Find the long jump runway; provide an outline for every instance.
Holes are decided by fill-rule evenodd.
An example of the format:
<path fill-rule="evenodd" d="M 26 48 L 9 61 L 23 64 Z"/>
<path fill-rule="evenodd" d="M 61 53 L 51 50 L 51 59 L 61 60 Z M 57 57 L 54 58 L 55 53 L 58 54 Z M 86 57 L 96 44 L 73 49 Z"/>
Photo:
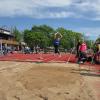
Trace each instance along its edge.
<path fill-rule="evenodd" d="M 45 63 L 52 62 L 67 62 L 67 58 L 68 59 L 70 54 L 62 54 L 59 56 L 60 55 L 48 54 L 41 54 L 43 53 L 37 54 L 26 54 L 17 53 L 13 54 L 9 54 L 5 56 L 0 56 L 0 61 L 24 61 L 37 62 L 47 62 Z M 76 62 L 75 55 L 72 55 L 70 61 L 71 62 Z"/>
<path fill-rule="evenodd" d="M 13 54 L 9 54 L 4 56 L 0 56 L 0 61 L 12 61 L 27 62 L 36 62 L 40 63 L 38 62 L 43 63 L 56 63 L 54 62 L 59 63 L 66 63 L 69 59 L 69 62 L 74 63 L 78 62 L 77 61 L 77 57 L 76 59 L 74 54 L 71 55 L 71 58 L 69 53 L 66 54 L 64 53 L 60 55 L 55 55 L 52 53 L 45 54 L 41 53 L 37 54 L 25 54 L 19 53 L 15 53 Z M 91 67 L 90 68 L 98 70 L 98 73 L 100 73 L 100 65 L 93 64 L 89 63 L 86 63 L 80 66 L 84 66 L 85 68 L 86 65 Z M 69 58 L 70 56 L 70 60 Z"/>

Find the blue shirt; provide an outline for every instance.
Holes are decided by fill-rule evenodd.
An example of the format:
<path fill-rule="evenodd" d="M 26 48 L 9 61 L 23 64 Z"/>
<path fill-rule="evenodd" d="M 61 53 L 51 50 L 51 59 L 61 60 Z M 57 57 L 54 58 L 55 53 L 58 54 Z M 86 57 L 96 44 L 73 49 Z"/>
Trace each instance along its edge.
<path fill-rule="evenodd" d="M 60 43 L 61 42 L 57 39 L 54 40 L 54 45 L 59 45 Z"/>

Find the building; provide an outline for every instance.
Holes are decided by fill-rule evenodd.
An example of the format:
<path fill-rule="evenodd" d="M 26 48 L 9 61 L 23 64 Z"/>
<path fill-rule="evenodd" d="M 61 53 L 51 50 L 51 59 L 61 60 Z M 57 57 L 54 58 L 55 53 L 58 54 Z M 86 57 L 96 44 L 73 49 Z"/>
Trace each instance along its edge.
<path fill-rule="evenodd" d="M 15 42 L 15 38 L 13 34 L 8 30 L 1 28 L 0 29 L 0 51 L 4 50 L 3 49 L 3 47 L 9 48 L 18 49 L 19 48 L 19 44 L 16 40 Z"/>

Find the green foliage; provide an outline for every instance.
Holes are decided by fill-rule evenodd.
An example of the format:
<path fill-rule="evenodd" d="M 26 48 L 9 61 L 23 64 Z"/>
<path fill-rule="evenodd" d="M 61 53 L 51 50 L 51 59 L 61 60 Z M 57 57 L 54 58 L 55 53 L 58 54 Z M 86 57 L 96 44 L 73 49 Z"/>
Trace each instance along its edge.
<path fill-rule="evenodd" d="M 51 32 L 52 33 L 54 31 L 53 28 L 50 27 L 46 25 L 41 25 L 39 26 L 33 26 L 31 30 L 34 32 L 41 32 L 47 36 L 49 36 Z"/>
<path fill-rule="evenodd" d="M 60 46 L 63 48 L 68 49 L 72 48 L 76 45 L 78 40 L 82 40 L 83 37 L 81 33 L 74 32 L 71 30 L 67 30 L 61 27 L 57 29 L 56 30 L 50 27 L 50 26 L 45 25 L 42 25 L 38 26 L 33 26 L 31 30 L 25 30 L 23 36 L 24 34 L 24 40 L 27 44 L 28 46 L 33 47 L 37 45 L 41 47 L 41 48 L 45 48 L 49 46 L 53 46 L 54 34 L 55 32 L 59 32 L 61 33 L 63 37 L 62 37 Z"/>
<path fill-rule="evenodd" d="M 42 48 L 44 48 L 50 45 L 51 44 L 50 41 L 51 43 L 50 37 L 50 33 L 54 30 L 50 27 L 45 25 L 41 26 L 33 26 L 31 30 L 25 30 L 24 33 L 24 41 L 31 47 L 36 47 L 37 45 L 41 47 Z"/>
<path fill-rule="evenodd" d="M 15 27 L 15 29 L 14 27 L 12 33 L 14 36 L 16 41 L 21 42 L 22 38 L 22 35 L 20 31 Z"/>
<path fill-rule="evenodd" d="M 90 49 L 94 47 L 93 46 L 94 44 L 92 40 L 86 40 L 87 47 Z"/>
<path fill-rule="evenodd" d="M 70 49 L 77 45 L 77 43 L 80 39 L 81 42 L 84 37 L 85 42 L 86 41 L 88 48 L 94 48 L 95 46 L 93 45 L 93 41 L 90 40 L 81 33 L 75 32 L 71 30 L 68 30 L 62 27 L 56 28 L 58 29 L 54 29 L 51 27 L 46 25 L 42 25 L 36 26 L 35 25 L 29 30 L 26 29 L 26 31 L 25 29 L 23 33 L 21 32 L 15 27 L 12 32 L 15 37 L 16 41 L 20 42 L 23 41 L 30 47 L 32 48 L 37 46 L 38 45 L 40 47 L 45 49 L 47 47 L 53 46 L 54 35 L 56 31 L 57 32 L 61 33 L 63 37 L 62 37 L 60 45 L 60 47 L 66 49 Z M 98 37 L 96 41 L 97 43 L 99 42 L 100 44 L 100 37 L 99 38 Z"/>
<path fill-rule="evenodd" d="M 32 32 L 41 32 L 42 34 L 41 35 L 43 35 L 43 37 L 42 40 L 43 42 L 42 42 L 42 47 L 46 47 L 46 46 L 49 46 L 52 45 L 52 38 L 51 38 L 51 33 L 53 33 L 54 32 L 54 29 L 49 26 L 46 25 L 40 25 L 40 26 L 33 26 L 31 30 Z M 45 43 L 43 44 L 43 43 Z M 44 46 L 43 46 L 44 45 Z"/>

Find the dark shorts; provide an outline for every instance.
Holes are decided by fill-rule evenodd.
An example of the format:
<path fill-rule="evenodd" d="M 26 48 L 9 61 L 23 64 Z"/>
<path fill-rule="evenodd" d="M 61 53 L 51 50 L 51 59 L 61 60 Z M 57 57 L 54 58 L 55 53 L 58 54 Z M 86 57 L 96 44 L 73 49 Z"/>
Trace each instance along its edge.
<path fill-rule="evenodd" d="M 54 51 L 55 53 L 59 53 L 59 45 L 54 45 L 55 50 Z"/>

